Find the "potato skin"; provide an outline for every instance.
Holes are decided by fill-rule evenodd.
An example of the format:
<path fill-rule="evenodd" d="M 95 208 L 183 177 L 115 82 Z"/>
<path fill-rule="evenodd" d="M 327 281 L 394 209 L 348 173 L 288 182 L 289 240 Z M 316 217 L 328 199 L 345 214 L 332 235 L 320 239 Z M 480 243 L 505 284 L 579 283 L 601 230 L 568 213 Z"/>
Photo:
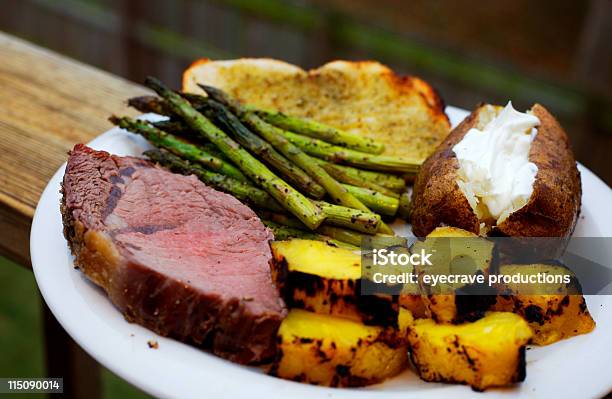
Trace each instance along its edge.
<path fill-rule="evenodd" d="M 489 235 L 520 237 L 567 237 L 572 234 L 578 217 L 581 201 L 581 184 L 580 177 L 567 135 L 557 121 L 542 105 L 534 104 L 531 112 L 541 120 L 537 135 L 530 148 L 529 158 L 538 168 L 532 195 L 527 204 L 490 231 Z M 423 237 L 437 227 L 443 225 L 458 227 L 478 234 L 480 224 L 467 200 L 456 183 L 459 164 L 452 149 L 478 121 L 478 115 L 484 106 L 481 105 L 474 110 L 447 138 L 424 163 L 415 181 L 412 199 L 413 209 L 411 217 L 413 232 L 416 236 Z"/>

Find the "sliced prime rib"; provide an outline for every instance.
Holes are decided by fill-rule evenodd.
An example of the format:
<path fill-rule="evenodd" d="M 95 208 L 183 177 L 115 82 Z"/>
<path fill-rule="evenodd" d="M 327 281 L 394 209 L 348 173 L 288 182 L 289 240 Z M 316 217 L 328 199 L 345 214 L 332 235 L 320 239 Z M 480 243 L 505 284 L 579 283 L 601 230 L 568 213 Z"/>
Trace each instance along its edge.
<path fill-rule="evenodd" d="M 157 167 L 142 159 L 115 156 L 77 144 L 70 153 L 62 186 L 63 196 L 61 208 L 64 226 L 64 234 L 75 257 L 75 264 L 91 280 L 104 289 L 112 301 L 129 321 L 138 323 L 162 335 L 192 342 L 210 349 L 213 353 L 240 363 L 258 363 L 273 356 L 275 348 L 275 334 L 287 311 L 271 279 L 269 264 L 271 257 L 268 241 L 274 237 L 253 212 L 233 197 L 208 187 L 192 176 L 177 175 Z"/>

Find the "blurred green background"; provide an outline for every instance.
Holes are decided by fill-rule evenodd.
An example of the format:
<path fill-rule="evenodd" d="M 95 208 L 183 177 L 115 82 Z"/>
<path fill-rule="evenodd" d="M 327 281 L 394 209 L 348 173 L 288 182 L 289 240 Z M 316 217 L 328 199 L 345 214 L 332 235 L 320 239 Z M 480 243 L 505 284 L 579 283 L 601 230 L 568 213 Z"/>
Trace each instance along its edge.
<path fill-rule="evenodd" d="M 612 139 L 612 0 L 539 0 L 499 0 L 492 2 L 477 0 L 174 0 L 0 0 L 0 30 L 7 32 L 131 80 L 141 83 L 146 75 L 155 75 L 176 87 L 180 86 L 181 72 L 195 59 L 202 57 L 217 59 L 251 56 L 279 58 L 310 69 L 333 59 L 377 59 L 401 73 L 418 75 L 431 83 L 440 93 L 447 103 L 469 109 L 481 101 L 503 103 L 510 99 L 520 108 L 526 108 L 536 101 L 544 104 L 559 118 L 570 136 L 578 159 L 611 185 L 612 177 L 609 156 Z M 0 257 L 0 376 L 43 376 L 44 370 L 41 301 L 31 272 Z M 109 398 L 146 396 L 105 370 L 102 380 L 104 396 Z"/>

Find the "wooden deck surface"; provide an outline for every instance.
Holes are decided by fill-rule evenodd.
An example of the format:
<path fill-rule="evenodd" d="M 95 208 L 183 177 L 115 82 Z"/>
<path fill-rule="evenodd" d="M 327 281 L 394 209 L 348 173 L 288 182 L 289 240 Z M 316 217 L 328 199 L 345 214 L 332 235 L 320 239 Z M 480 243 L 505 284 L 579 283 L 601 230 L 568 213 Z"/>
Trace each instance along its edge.
<path fill-rule="evenodd" d="M 0 254 L 8 257 L 29 268 L 29 232 L 36 205 L 44 187 L 55 172 L 66 159 L 67 152 L 75 143 L 86 142 L 112 127 L 107 119 L 112 113 L 135 114 L 124 105 L 128 97 L 145 93 L 146 89 L 123 79 L 59 55 L 0 32 Z"/>

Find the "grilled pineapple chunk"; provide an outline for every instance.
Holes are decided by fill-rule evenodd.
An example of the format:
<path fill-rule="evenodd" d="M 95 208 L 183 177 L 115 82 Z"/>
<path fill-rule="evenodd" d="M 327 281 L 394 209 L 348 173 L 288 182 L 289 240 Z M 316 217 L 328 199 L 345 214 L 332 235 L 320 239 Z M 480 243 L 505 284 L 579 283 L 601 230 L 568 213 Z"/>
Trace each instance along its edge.
<path fill-rule="evenodd" d="M 459 325 L 437 324 L 431 319 L 417 319 L 409 330 L 408 338 L 410 346 L 411 358 L 420 377 L 426 381 L 464 383 L 469 385 L 475 390 L 482 390 L 495 386 L 503 386 L 524 380 L 526 375 L 525 364 L 525 346 L 533 335 L 528 325 L 521 317 L 511 313 L 499 312 L 492 312 L 476 322 Z"/>
<path fill-rule="evenodd" d="M 435 229 L 427 235 L 427 238 L 451 237 L 461 237 L 468 238 L 479 237 L 473 233 L 463 229 L 450 226 L 445 226 L 443 227 L 439 227 Z"/>
<path fill-rule="evenodd" d="M 568 275 L 571 279 L 570 284 L 561 284 L 533 287 L 518 286 L 511 284 L 498 284 L 498 290 L 503 294 L 498 296 L 492 310 L 513 312 L 524 318 L 529 324 L 535 334 L 532 342 L 537 345 L 547 345 L 572 336 L 588 333 L 594 329 L 595 323 L 589 312 L 578 281 L 570 270 L 560 265 L 535 264 L 531 265 L 500 265 L 500 274 L 504 275 L 545 273 L 551 275 Z"/>
<path fill-rule="evenodd" d="M 424 241 L 416 242 L 410 250 L 415 253 L 423 248 L 429 253 L 433 253 L 431 260 L 434 265 L 417 267 L 415 271 L 420 275 L 425 273 L 442 275 L 455 274 L 475 275 L 480 274 L 486 276 L 494 270 L 495 247 L 494 243 L 465 230 L 453 227 L 439 227 L 430 233 Z M 472 321 L 482 317 L 495 301 L 495 295 L 489 294 L 484 286 L 479 284 L 457 285 L 443 287 L 426 285 L 421 281 L 420 288 L 426 316 L 439 323 L 457 323 L 465 321 Z M 478 290 L 478 294 L 473 293 L 468 296 L 469 290 Z"/>
<path fill-rule="evenodd" d="M 282 378 L 319 385 L 338 387 L 371 385 L 402 372 L 407 363 L 407 344 L 398 336 L 381 327 L 369 326 L 351 320 L 318 314 L 294 308 L 283 321 L 278 332 L 278 355 L 271 370 L 272 374 Z"/>
<path fill-rule="evenodd" d="M 276 241 L 271 244 L 273 257 L 272 274 L 289 308 L 300 308 L 318 313 L 348 318 L 368 324 L 387 326 L 396 326 L 399 307 L 398 298 L 387 295 L 361 295 L 361 257 L 360 252 L 331 246 L 321 241 L 295 239 L 287 241 Z"/>
<path fill-rule="evenodd" d="M 400 311 L 403 307 L 403 309 L 410 311 L 414 318 L 425 318 L 427 315 L 427 310 L 423 301 L 421 295 L 407 294 L 403 294 L 399 296 Z"/>

